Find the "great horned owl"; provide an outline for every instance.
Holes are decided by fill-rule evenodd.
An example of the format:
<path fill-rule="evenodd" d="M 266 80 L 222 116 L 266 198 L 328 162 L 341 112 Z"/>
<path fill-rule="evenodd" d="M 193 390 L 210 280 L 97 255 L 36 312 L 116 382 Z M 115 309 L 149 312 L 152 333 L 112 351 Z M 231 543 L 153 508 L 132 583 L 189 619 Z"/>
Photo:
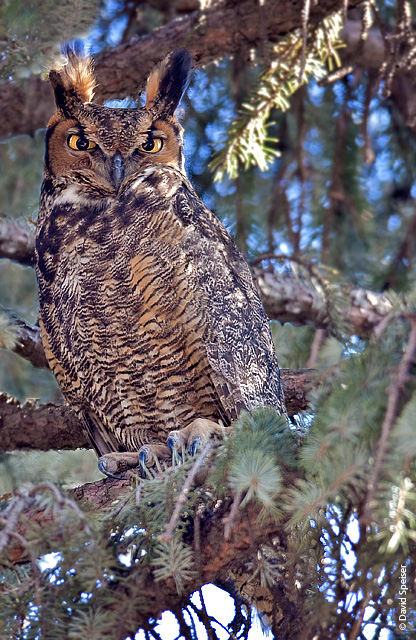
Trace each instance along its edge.
<path fill-rule="evenodd" d="M 129 465 L 146 464 L 171 455 L 170 448 L 186 445 L 193 452 L 212 434 L 231 424 L 242 409 L 250 410 L 259 405 L 270 405 L 284 411 L 278 365 L 267 318 L 244 258 L 223 225 L 199 200 L 184 171 L 182 129 L 174 115 L 188 80 L 192 60 L 186 49 L 172 53 L 149 76 L 145 105 L 134 108 L 109 108 L 93 102 L 94 78 L 91 62 L 68 50 L 68 63 L 59 71 L 49 72 L 57 108 L 47 127 L 45 166 L 37 230 L 36 257 L 42 338 L 49 364 L 69 404 L 76 410 L 101 461 L 101 470 L 110 474 L 120 468 L 119 461 Z"/>

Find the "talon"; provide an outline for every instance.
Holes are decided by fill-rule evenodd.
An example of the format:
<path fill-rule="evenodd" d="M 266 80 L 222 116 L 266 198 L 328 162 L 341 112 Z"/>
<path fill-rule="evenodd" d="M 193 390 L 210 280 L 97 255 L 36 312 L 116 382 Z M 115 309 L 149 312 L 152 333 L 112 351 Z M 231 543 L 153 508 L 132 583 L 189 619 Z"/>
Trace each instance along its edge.
<path fill-rule="evenodd" d="M 205 418 L 197 418 L 185 427 L 168 433 L 167 442 L 169 448 L 174 454 L 178 455 L 178 451 L 187 450 L 193 457 L 201 447 L 213 436 L 219 437 L 223 436 L 226 428 L 222 425 Z"/>
<path fill-rule="evenodd" d="M 139 463 L 141 475 L 142 477 L 146 477 L 147 473 L 146 461 L 147 459 L 148 454 L 148 450 L 144 448 L 142 448 L 142 449 L 139 453 Z"/>
<path fill-rule="evenodd" d="M 172 453 L 176 450 L 175 443 L 175 438 L 173 435 L 169 435 L 167 439 L 167 444 L 169 448 Z"/>
<path fill-rule="evenodd" d="M 107 476 L 107 477 L 111 477 L 117 479 L 119 479 L 119 476 L 116 475 L 107 470 L 107 468 L 104 460 L 99 460 L 97 465 L 100 472 Z"/>
<path fill-rule="evenodd" d="M 182 456 L 179 452 L 179 448 L 183 446 L 180 438 L 177 433 L 171 433 L 167 439 L 167 444 L 172 454 L 172 459 L 173 463 L 180 464 L 182 460 Z"/>
<path fill-rule="evenodd" d="M 197 453 L 198 449 L 202 447 L 202 439 L 200 436 L 196 436 L 192 441 L 189 448 L 190 455 L 193 456 Z"/>

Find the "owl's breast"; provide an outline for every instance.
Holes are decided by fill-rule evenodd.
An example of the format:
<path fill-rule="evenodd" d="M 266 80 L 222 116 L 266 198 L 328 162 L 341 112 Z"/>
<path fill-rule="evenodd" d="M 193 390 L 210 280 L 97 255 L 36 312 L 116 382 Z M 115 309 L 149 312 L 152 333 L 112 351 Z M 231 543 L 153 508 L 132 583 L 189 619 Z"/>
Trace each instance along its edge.
<path fill-rule="evenodd" d="M 199 293 L 189 240 L 195 231 L 189 219 L 181 220 L 175 212 L 175 198 L 181 182 L 175 172 L 150 171 L 138 177 L 116 200 L 106 202 L 106 208 L 92 199 L 90 203 L 59 198 L 38 229 L 37 250 L 37 266 L 40 294 L 40 310 L 47 355 L 58 371 L 58 379 L 67 398 L 76 404 L 88 404 L 121 440 L 129 430 L 164 424 L 168 430 L 185 425 L 196 416 L 214 417 L 213 402 L 214 391 L 209 384 L 209 366 L 202 338 L 204 330 L 203 312 L 204 300 Z"/>

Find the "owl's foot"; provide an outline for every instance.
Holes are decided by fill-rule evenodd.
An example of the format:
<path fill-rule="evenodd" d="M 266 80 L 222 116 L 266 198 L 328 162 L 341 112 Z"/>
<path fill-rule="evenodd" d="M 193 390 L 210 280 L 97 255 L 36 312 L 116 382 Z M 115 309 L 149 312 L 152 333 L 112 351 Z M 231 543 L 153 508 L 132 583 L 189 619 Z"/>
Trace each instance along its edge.
<path fill-rule="evenodd" d="M 208 440 L 213 436 L 222 438 L 227 428 L 211 420 L 203 418 L 199 418 L 194 420 L 186 427 L 182 429 L 169 432 L 167 443 L 171 451 L 176 451 L 180 453 L 182 449 L 188 450 L 192 456 L 201 448 L 205 445 Z"/>
<path fill-rule="evenodd" d="M 98 463 L 98 467 L 101 472 L 110 477 L 118 478 L 129 470 L 134 469 L 139 469 L 142 476 L 146 474 L 146 467 L 150 467 L 155 465 L 157 460 L 162 460 L 171 459 L 172 455 L 170 450 L 165 444 L 149 444 L 141 447 L 138 452 L 115 452 L 106 454 L 100 457 Z"/>

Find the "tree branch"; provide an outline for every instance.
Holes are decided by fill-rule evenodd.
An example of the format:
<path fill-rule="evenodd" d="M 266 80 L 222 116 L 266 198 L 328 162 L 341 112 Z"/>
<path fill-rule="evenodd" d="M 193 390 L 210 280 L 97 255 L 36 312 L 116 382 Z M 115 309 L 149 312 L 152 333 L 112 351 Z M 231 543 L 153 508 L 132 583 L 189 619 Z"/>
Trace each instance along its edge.
<path fill-rule="evenodd" d="M 310 285 L 297 279 L 293 275 L 263 272 L 254 268 L 253 273 L 267 314 L 271 320 L 276 320 L 283 324 L 287 321 L 299 326 L 310 325 L 317 329 L 325 329 L 332 332 L 331 319 L 325 298 Z M 350 335 L 355 335 L 361 338 L 368 338 L 381 322 L 393 313 L 393 305 L 387 296 L 351 286 L 346 298 L 345 319 L 347 323 L 345 329 Z M 40 368 L 48 368 L 41 340 L 39 327 L 25 322 L 12 311 L 7 311 L 10 328 L 16 336 L 16 341 L 11 350 L 29 361 L 34 366 Z"/>
<path fill-rule="evenodd" d="M 35 237 L 34 230 L 34 226 L 30 227 L 26 221 L 6 217 L 0 218 L 0 258 L 6 258 L 19 263 L 25 266 L 33 266 L 34 262 Z"/>
<path fill-rule="evenodd" d="M 0 396 L 0 451 L 27 450 L 71 450 L 90 447 L 82 427 L 74 413 L 68 405 L 40 404 L 35 400 L 29 400 L 22 405 L 19 400 L 3 392 Z M 284 369 L 280 372 L 289 416 L 308 409 L 307 392 L 312 387 L 317 373 L 310 369 L 293 371 Z"/>
<path fill-rule="evenodd" d="M 219 581 L 225 585 L 231 569 L 244 566 L 249 558 L 256 557 L 259 546 L 275 538 L 280 531 L 274 518 L 262 518 L 262 526 L 257 526 L 260 508 L 250 503 L 236 514 L 229 540 L 224 538 L 224 522 L 230 509 L 230 500 L 217 501 L 214 508 L 203 513 L 199 530 L 198 572 L 185 584 L 183 593 L 178 594 L 174 580 L 167 578 L 156 583 L 152 572 L 145 564 L 137 566 L 129 579 L 129 596 L 132 602 L 123 636 L 131 634 L 137 629 L 147 625 L 149 618 L 156 619 L 164 610 L 182 606 L 189 595 L 206 583 Z M 31 557 L 31 527 L 35 525 L 35 530 L 48 528 L 50 535 L 42 540 L 42 554 L 54 550 L 65 542 L 77 529 L 86 529 L 84 515 L 80 514 L 78 525 L 73 518 L 68 526 L 64 508 L 70 508 L 77 514 L 77 504 L 82 502 L 84 508 L 91 512 L 103 511 L 108 514 L 115 501 L 120 502 L 132 489 L 130 480 L 119 480 L 107 478 L 69 491 L 67 497 L 46 482 L 32 487 L 28 494 L 19 494 L 10 502 L 0 523 L 3 527 L 2 538 L 3 556 L 7 562 L 15 565 L 27 562 Z M 277 608 L 285 610 L 285 604 L 290 604 L 286 620 L 286 627 L 290 622 L 296 629 L 300 621 L 294 600 L 287 602 L 291 579 L 282 577 L 280 590 L 276 590 Z M 56 508 L 40 508 L 38 498 L 46 491 L 56 497 Z M 191 548 L 195 546 L 196 541 L 191 531 L 184 542 Z M 124 582 L 115 580 L 109 588 L 115 589 L 124 588 Z M 54 521 L 59 525 L 55 528 L 51 525 Z M 137 600 L 137 606 L 132 603 Z"/>
<path fill-rule="evenodd" d="M 88 441 L 78 420 L 68 405 L 57 405 L 50 403 L 41 405 L 35 400 L 29 400 L 21 406 L 20 401 L 3 392 L 0 396 L 0 450 L 5 451 L 34 449 L 43 451 L 64 449 L 89 448 Z"/>
<path fill-rule="evenodd" d="M 331 318 L 327 303 L 321 292 L 306 281 L 302 281 L 291 274 L 285 273 L 266 272 L 257 267 L 252 267 L 252 272 L 267 313 L 270 319 L 277 320 L 282 323 L 289 322 L 299 325 L 310 325 L 317 329 L 326 329 L 331 331 Z M 356 287 L 350 286 L 346 295 L 342 298 L 347 300 L 346 317 L 348 333 L 366 339 L 380 322 L 393 311 L 393 306 L 387 296 Z M 5 218 L 0 223 L 0 258 L 5 257 L 16 261 L 24 265 L 33 264 L 34 258 L 34 232 L 21 223 Z M 8 312 L 10 326 L 17 335 L 16 345 L 12 350 L 28 360 L 36 367 L 48 367 L 42 348 L 39 329 L 36 325 L 30 325 L 12 312 Z"/>
<path fill-rule="evenodd" d="M 271 41 L 276 41 L 283 35 L 302 26 L 302 14 L 303 0 L 268 0 L 268 11 L 259 12 L 258 0 L 229 0 L 215 3 L 204 12 L 196 11 L 186 17 L 175 20 L 145 36 L 94 55 L 98 83 L 97 100 L 102 101 L 134 96 L 143 85 L 152 68 L 169 52 L 178 47 L 189 47 L 199 67 L 230 55 L 249 56 L 249 50 L 260 45 L 265 35 Z M 21 134 L 33 134 L 37 129 L 45 127 L 54 110 L 52 94 L 49 84 L 37 77 L 32 77 L 22 82 L 8 82 L 0 85 L 0 110 L 2 117 L 0 124 L 0 140 Z M 341 9 L 346 3 L 342 0 L 323 0 L 312 4 L 308 22 L 312 26 L 320 22 L 324 16 Z M 362 0 L 349 0 L 348 7 L 358 6 Z"/>
<path fill-rule="evenodd" d="M 291 274 L 284 273 L 266 272 L 254 267 L 252 271 L 260 293 L 266 312 L 270 319 L 277 320 L 282 323 L 290 322 L 296 325 L 310 325 L 317 329 L 326 329 L 331 332 L 331 316 L 324 296 L 307 282 L 299 280 Z M 387 296 L 356 287 L 351 285 L 343 297 L 346 305 L 345 318 L 347 325 L 346 329 L 350 335 L 356 335 L 362 338 L 368 338 L 372 332 L 383 319 L 393 311 L 393 305 Z"/>

